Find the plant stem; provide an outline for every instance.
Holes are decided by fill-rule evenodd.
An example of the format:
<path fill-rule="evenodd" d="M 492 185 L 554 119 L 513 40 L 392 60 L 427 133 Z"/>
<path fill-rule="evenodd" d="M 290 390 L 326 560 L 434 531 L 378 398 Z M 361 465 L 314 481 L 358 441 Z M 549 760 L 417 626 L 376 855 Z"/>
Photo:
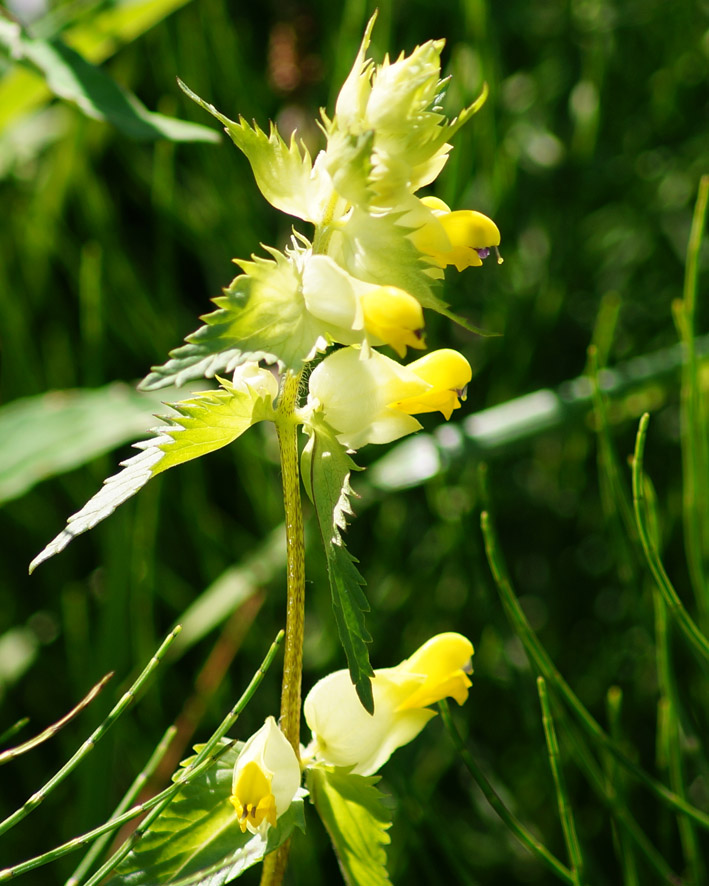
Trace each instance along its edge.
<path fill-rule="evenodd" d="M 299 759 L 300 739 L 301 694 L 305 596 L 305 568 L 303 523 L 299 468 L 298 427 L 295 417 L 301 374 L 289 372 L 285 377 L 279 401 L 276 422 L 280 451 L 285 518 L 287 562 L 287 597 L 283 676 L 281 699 L 280 726 Z M 278 886 L 282 882 L 287 864 L 290 840 L 265 858 L 260 886 Z"/>

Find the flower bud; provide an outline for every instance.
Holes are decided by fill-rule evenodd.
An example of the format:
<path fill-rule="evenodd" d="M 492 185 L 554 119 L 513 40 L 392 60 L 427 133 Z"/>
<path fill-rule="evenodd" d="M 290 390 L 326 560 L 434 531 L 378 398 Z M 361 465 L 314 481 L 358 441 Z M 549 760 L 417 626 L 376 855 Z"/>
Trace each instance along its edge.
<path fill-rule="evenodd" d="M 236 811 L 242 833 L 248 829 L 251 833 L 265 835 L 269 827 L 275 826 L 278 817 L 286 811 L 299 791 L 301 776 L 300 765 L 292 747 L 277 725 L 273 717 L 269 717 L 261 728 L 244 745 L 234 767 L 230 800 Z"/>
<path fill-rule="evenodd" d="M 467 675 L 471 670 L 472 644 L 462 634 L 445 633 L 433 637 L 408 659 L 393 668 L 375 670 L 372 685 L 375 714 L 369 715 L 361 705 L 347 671 L 337 671 L 319 681 L 308 694 L 304 703 L 305 719 L 313 734 L 313 742 L 307 750 L 314 760 L 329 765 L 353 768 L 353 772 L 363 775 L 372 775 L 386 762 L 394 750 L 415 738 L 435 713 L 426 707 L 450 695 L 461 705 L 466 699 L 471 682 Z"/>
<path fill-rule="evenodd" d="M 390 345 L 401 358 L 405 356 L 407 347 L 418 349 L 425 348 L 423 332 L 424 323 L 422 307 L 416 299 L 400 288 L 392 286 L 374 287 L 361 296 L 365 330 L 374 339 L 373 344 L 383 343 Z"/>

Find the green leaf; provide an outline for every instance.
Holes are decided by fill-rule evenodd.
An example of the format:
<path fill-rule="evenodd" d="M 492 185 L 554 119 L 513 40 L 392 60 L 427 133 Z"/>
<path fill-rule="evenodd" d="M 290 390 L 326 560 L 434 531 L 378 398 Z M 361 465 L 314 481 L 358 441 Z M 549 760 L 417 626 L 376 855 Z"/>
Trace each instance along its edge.
<path fill-rule="evenodd" d="M 326 347 L 327 341 L 322 337 L 323 323 L 307 312 L 302 294 L 300 275 L 294 263 L 276 250 L 270 250 L 274 260 L 256 257 L 251 261 L 239 262 L 246 274 L 237 276 L 221 296 L 213 300 L 219 309 L 202 317 L 206 324 L 186 338 L 187 344 L 171 352 L 171 359 L 161 366 L 155 366 L 139 387 L 143 390 L 154 390 L 170 384 L 180 385 L 189 380 L 201 377 L 211 377 L 220 372 L 228 373 L 245 361 L 263 359 L 298 371 L 304 362 L 312 358 L 317 350 Z"/>
<path fill-rule="evenodd" d="M 137 845 L 118 867 L 107 886 L 155 886 L 159 884 L 221 886 L 232 881 L 287 840 L 295 826 L 305 831 L 302 799 L 295 799 L 285 813 L 279 817 L 276 827 L 269 829 L 266 838 L 241 831 L 234 808 L 230 802 L 233 769 L 240 747 L 235 746 L 223 754 L 207 772 L 189 782 L 150 827 Z"/>
<path fill-rule="evenodd" d="M 351 470 L 359 470 L 335 435 L 334 431 L 320 418 L 315 417 L 309 429 L 310 437 L 302 455 L 302 474 L 307 492 L 314 506 L 325 550 L 334 613 L 341 642 L 345 651 L 351 678 L 362 704 L 370 714 L 374 710 L 370 678 L 374 673 L 369 660 L 368 648 L 371 638 L 366 628 L 364 614 L 370 608 L 362 589 L 366 582 L 355 565 L 357 561 L 346 549 L 342 536 L 349 516 L 353 514 L 349 501 L 352 491 L 349 481 Z"/>
<path fill-rule="evenodd" d="M 221 380 L 222 389 L 194 394 L 192 398 L 172 405 L 178 414 L 164 419 L 172 424 L 155 430 L 156 437 L 133 445 L 142 451 L 122 463 L 123 470 L 107 479 L 99 492 L 88 501 L 81 510 L 69 518 L 66 528 L 31 562 L 30 572 L 43 562 L 61 551 L 76 537 L 92 528 L 114 512 L 116 508 L 138 492 L 151 478 L 165 470 L 226 446 L 256 422 L 269 418 L 273 415 L 270 401 L 246 385 L 244 390 L 236 388 L 229 382 Z"/>
<path fill-rule="evenodd" d="M 391 883 L 386 868 L 386 853 L 384 846 L 390 842 L 387 830 L 391 824 L 391 814 L 384 801 L 384 797 L 375 785 L 379 780 L 378 776 L 367 777 L 351 774 L 344 770 L 315 767 L 307 770 L 307 784 L 311 799 L 329 834 L 347 886 L 386 886 Z"/>
<path fill-rule="evenodd" d="M 109 122 L 132 138 L 148 140 L 163 138 L 174 141 L 219 141 L 219 136 L 208 127 L 149 112 L 136 96 L 120 86 L 101 70 L 88 62 L 75 50 L 58 40 L 31 39 L 25 36 L 17 24 L 0 19 L 0 43 L 11 57 L 38 70 L 44 77 L 48 86 L 55 95 L 76 105 L 88 117 Z"/>
<path fill-rule="evenodd" d="M 255 124 L 251 127 L 241 115 L 237 123 L 223 115 L 212 105 L 203 100 L 178 79 L 178 83 L 187 96 L 222 123 L 227 133 L 235 144 L 246 156 L 251 166 L 256 182 L 264 197 L 276 208 L 286 213 L 316 224 L 320 223 L 332 195 L 332 186 L 327 177 L 321 173 L 319 167 L 314 168 L 308 150 L 302 142 L 298 143 L 294 133 L 287 144 L 271 122 L 268 135 Z"/>
<path fill-rule="evenodd" d="M 148 431 L 154 419 L 157 398 L 137 394 L 131 386 L 121 383 L 114 383 L 98 389 L 53 391 L 45 394 L 19 399 L 0 408 L 0 503 L 22 496 L 42 480 L 81 465 Z"/>

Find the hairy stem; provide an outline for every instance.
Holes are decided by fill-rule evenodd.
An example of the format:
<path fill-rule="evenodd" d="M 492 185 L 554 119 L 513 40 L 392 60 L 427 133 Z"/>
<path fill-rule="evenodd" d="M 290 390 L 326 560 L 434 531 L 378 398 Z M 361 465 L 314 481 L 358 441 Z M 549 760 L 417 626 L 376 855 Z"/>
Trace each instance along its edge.
<path fill-rule="evenodd" d="M 284 501 L 287 560 L 287 598 L 283 677 L 281 699 L 280 726 L 299 759 L 305 588 L 304 540 L 297 439 L 298 427 L 295 417 L 301 374 L 289 373 L 285 377 L 279 403 L 276 423 L 279 441 Z M 280 886 L 288 863 L 289 841 L 265 858 L 260 886 Z"/>

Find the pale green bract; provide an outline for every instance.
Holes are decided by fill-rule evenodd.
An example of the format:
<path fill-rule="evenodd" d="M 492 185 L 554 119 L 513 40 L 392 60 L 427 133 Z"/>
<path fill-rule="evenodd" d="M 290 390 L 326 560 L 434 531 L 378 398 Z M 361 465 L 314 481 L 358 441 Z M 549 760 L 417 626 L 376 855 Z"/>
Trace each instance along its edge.
<path fill-rule="evenodd" d="M 123 470 L 105 481 L 98 493 L 78 512 L 68 519 L 66 528 L 31 562 L 30 571 L 65 548 L 74 538 L 92 528 L 111 514 L 145 485 L 150 479 L 163 471 L 228 445 L 253 424 L 273 416 L 272 402 L 278 391 L 276 380 L 268 370 L 258 368 L 257 364 L 247 364 L 235 378 L 233 383 L 220 379 L 221 389 L 195 394 L 192 398 L 172 405 L 177 415 L 165 417 L 170 424 L 154 431 L 155 437 L 134 445 L 142 451 L 121 463 Z"/>

